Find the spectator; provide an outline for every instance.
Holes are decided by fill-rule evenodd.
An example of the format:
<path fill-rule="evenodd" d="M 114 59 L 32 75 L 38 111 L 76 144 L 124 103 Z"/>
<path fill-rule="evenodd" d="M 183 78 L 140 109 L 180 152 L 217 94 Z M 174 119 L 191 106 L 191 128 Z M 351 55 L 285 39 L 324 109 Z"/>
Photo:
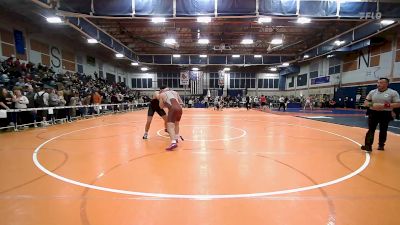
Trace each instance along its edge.
<path fill-rule="evenodd" d="M 284 113 L 286 110 L 285 97 L 281 96 L 279 99 L 279 106 L 278 110 L 279 112 L 282 106 L 283 108 Z"/>
<path fill-rule="evenodd" d="M 73 91 L 71 95 L 71 97 L 68 105 L 71 106 L 77 106 L 79 103 L 79 93 Z M 70 108 L 69 111 L 68 122 L 72 122 L 72 118 L 76 117 L 77 116 L 76 113 L 76 108 Z"/>
<path fill-rule="evenodd" d="M 2 87 L 1 89 L 0 96 L 0 109 L 3 110 L 8 110 L 12 108 L 12 97 L 11 99 L 9 93 L 6 88 Z M 0 118 L 0 126 L 4 127 L 5 126 L 10 125 L 14 125 L 10 119 L 11 117 L 10 118 L 11 113 L 7 113 L 7 118 Z"/>
<path fill-rule="evenodd" d="M 35 108 L 35 93 L 33 87 L 30 85 L 26 86 L 26 91 L 25 95 L 27 98 L 29 102 L 27 106 L 29 108 Z M 37 115 L 37 111 L 35 110 L 36 111 L 31 111 L 28 113 L 31 117 L 31 119 L 27 120 L 28 123 L 32 122 L 34 123 L 34 127 L 37 127 L 36 121 Z"/>
<path fill-rule="evenodd" d="M 28 104 L 29 104 L 29 101 L 27 97 L 22 95 L 22 93 L 20 89 L 14 89 L 15 100 L 15 108 L 18 109 L 26 109 Z M 20 124 L 24 124 L 28 123 L 27 118 L 29 118 L 29 112 L 25 111 L 23 111 L 15 114 L 17 119 L 17 123 Z M 25 126 L 23 126 L 23 128 L 28 128 Z"/>
<path fill-rule="evenodd" d="M 35 94 L 34 98 L 35 102 L 35 107 L 40 108 L 49 107 L 49 93 L 50 93 L 52 89 L 51 86 L 45 85 L 44 84 L 44 88 L 40 90 L 39 91 L 39 92 Z M 48 110 L 39 110 L 38 113 L 38 117 L 42 118 L 41 119 L 41 124 L 42 126 L 46 126 L 49 125 L 47 121 Z"/>
<path fill-rule="evenodd" d="M 188 108 L 192 108 L 193 102 L 192 98 L 190 98 L 188 102 Z"/>

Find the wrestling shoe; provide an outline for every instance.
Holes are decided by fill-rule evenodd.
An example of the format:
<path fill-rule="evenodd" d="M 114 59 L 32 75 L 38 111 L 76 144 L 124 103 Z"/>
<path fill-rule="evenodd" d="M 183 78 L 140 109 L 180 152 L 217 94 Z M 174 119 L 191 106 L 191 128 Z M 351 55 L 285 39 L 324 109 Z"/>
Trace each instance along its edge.
<path fill-rule="evenodd" d="M 167 151 L 171 151 L 176 148 L 178 147 L 177 143 L 171 143 L 169 147 L 166 148 Z"/>

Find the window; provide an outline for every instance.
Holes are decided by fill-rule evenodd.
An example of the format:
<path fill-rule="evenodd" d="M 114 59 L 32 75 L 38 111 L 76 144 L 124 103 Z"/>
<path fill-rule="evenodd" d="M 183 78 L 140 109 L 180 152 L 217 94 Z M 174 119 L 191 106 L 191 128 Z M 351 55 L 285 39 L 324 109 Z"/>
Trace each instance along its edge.
<path fill-rule="evenodd" d="M 131 84 L 132 88 L 136 88 L 137 86 L 136 81 L 137 80 L 133 78 L 132 80 L 131 78 Z"/>
<path fill-rule="evenodd" d="M 288 86 L 289 88 L 294 87 L 294 77 L 293 75 L 290 79 L 290 83 L 289 81 Z"/>
<path fill-rule="evenodd" d="M 297 86 L 306 86 L 307 84 L 307 74 L 301 74 L 297 76 Z"/>
<path fill-rule="evenodd" d="M 161 72 L 157 73 L 157 81 L 158 87 L 165 86 L 167 86 L 171 88 L 182 88 L 184 87 L 180 85 L 180 76 L 179 72 Z"/>
<path fill-rule="evenodd" d="M 277 88 L 275 89 L 279 88 L 279 79 L 274 79 L 274 88 Z"/>
<path fill-rule="evenodd" d="M 315 62 L 315 63 L 310 64 L 310 78 L 317 78 L 319 73 L 318 74 L 319 68 L 319 62 Z"/>
<path fill-rule="evenodd" d="M 310 78 L 317 78 L 318 76 L 318 71 L 312 71 L 314 72 L 310 72 Z"/>
<path fill-rule="evenodd" d="M 258 88 L 263 88 L 263 79 L 258 79 Z"/>
<path fill-rule="evenodd" d="M 219 73 L 213 72 L 215 73 L 210 73 L 209 86 L 209 88 L 219 88 Z"/>
<path fill-rule="evenodd" d="M 236 88 L 240 89 L 251 88 L 256 88 L 256 81 L 255 83 L 256 78 L 256 74 L 254 73 L 230 73 L 230 88 Z"/>
<path fill-rule="evenodd" d="M 329 75 L 334 74 L 336 74 L 340 73 L 341 69 L 341 67 L 342 66 L 339 65 L 335 66 L 329 67 Z"/>
<path fill-rule="evenodd" d="M 152 78 L 132 78 L 131 80 L 132 88 L 152 88 Z"/>
<path fill-rule="evenodd" d="M 262 78 L 258 79 L 258 88 L 263 89 L 273 89 L 273 88 L 277 89 L 279 84 L 279 79 L 275 78 L 277 79 L 272 78 L 274 79 L 265 79 Z"/>
<path fill-rule="evenodd" d="M 340 60 L 339 60 L 335 58 L 329 60 L 329 75 L 333 74 L 337 74 L 341 72 L 341 67 L 340 63 L 341 64 Z"/>
<path fill-rule="evenodd" d="M 263 88 L 269 88 L 268 83 L 268 79 L 264 79 L 264 83 L 263 81 L 264 85 Z"/>
<path fill-rule="evenodd" d="M 273 88 L 273 79 L 268 79 L 268 88 Z"/>
<path fill-rule="evenodd" d="M 250 82 L 250 88 L 255 88 L 255 80 L 257 79 L 251 79 Z"/>

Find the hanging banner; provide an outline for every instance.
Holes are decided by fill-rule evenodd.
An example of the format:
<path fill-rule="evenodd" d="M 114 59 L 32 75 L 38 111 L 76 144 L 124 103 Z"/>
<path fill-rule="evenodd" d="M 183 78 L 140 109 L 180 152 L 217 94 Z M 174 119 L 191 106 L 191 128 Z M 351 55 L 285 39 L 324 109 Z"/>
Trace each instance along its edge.
<path fill-rule="evenodd" d="M 329 83 L 330 81 L 330 76 L 323 76 L 325 77 L 320 77 L 312 79 L 311 80 L 311 85 L 320 84 Z"/>
<path fill-rule="evenodd" d="M 25 55 L 25 40 L 22 32 L 18 30 L 14 30 L 14 37 L 16 50 L 17 54 Z"/>
<path fill-rule="evenodd" d="M 219 78 L 218 82 L 219 86 L 224 86 L 225 77 L 226 75 L 225 71 L 222 71 L 222 70 L 218 72 L 219 76 Z"/>
<path fill-rule="evenodd" d="M 187 71 L 183 71 L 185 72 L 181 72 L 180 75 L 180 85 L 185 86 L 189 85 L 189 72 Z"/>

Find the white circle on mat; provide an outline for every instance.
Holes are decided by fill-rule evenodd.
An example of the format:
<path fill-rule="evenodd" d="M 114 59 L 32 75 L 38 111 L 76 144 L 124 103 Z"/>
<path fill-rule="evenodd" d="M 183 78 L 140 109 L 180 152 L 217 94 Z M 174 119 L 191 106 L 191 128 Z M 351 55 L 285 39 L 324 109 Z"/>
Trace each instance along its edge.
<path fill-rule="evenodd" d="M 209 200 L 216 199 L 248 198 L 253 198 L 287 194 L 301 192 L 320 188 L 336 184 L 352 178 L 360 173 L 369 165 L 370 159 L 370 155 L 365 152 L 365 161 L 358 169 L 346 175 L 330 181 L 319 184 L 291 189 L 289 189 L 267 192 L 248 193 L 230 194 L 177 194 L 159 193 L 141 192 L 117 189 L 94 185 L 77 181 L 69 178 L 64 177 L 53 172 L 44 167 L 38 160 L 38 155 L 42 147 L 46 145 L 46 144 L 59 138 L 70 134 L 99 127 L 117 125 L 125 123 L 117 123 L 113 124 L 101 125 L 98 126 L 90 127 L 73 131 L 62 134 L 47 140 L 38 146 L 33 153 L 33 161 L 36 166 L 46 174 L 64 182 L 83 187 L 95 190 L 121 194 L 135 196 L 148 197 L 152 198 L 175 199 Z M 287 125 L 303 127 L 331 134 L 348 140 L 354 143 L 359 147 L 361 144 L 354 140 L 342 135 L 316 128 L 292 124 L 285 124 Z"/>

